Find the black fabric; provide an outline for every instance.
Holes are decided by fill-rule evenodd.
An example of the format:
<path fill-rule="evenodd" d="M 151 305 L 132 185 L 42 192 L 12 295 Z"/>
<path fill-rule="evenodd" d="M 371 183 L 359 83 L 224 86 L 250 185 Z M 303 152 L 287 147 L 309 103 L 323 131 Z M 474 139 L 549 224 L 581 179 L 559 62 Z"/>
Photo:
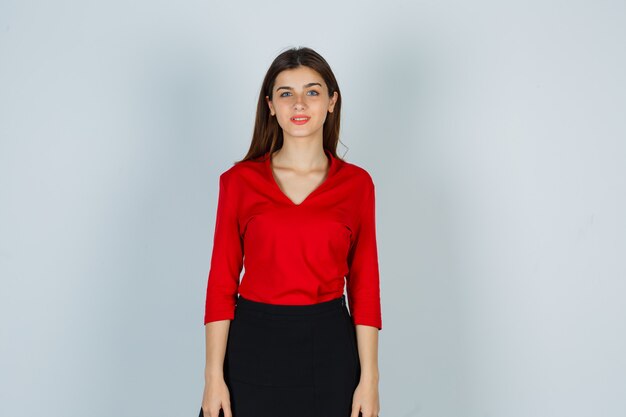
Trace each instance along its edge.
<path fill-rule="evenodd" d="M 239 297 L 235 309 L 235 317 L 230 326 L 224 365 L 224 378 L 230 392 L 233 417 L 350 417 L 352 396 L 360 378 L 360 367 L 355 329 L 345 302 L 345 294 L 336 299 L 312 305 L 277 305 L 261 303 Z M 204 417 L 201 409 L 199 417 Z"/>

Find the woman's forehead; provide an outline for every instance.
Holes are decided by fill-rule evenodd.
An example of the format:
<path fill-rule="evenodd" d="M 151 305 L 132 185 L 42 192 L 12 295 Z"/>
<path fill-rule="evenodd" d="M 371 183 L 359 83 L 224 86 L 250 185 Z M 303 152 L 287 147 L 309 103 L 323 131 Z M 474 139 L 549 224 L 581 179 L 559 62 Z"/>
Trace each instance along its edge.
<path fill-rule="evenodd" d="M 283 85 L 289 84 L 290 87 L 303 87 L 310 83 L 316 83 L 324 85 L 323 79 L 318 72 L 308 67 L 299 67 L 297 68 L 284 70 L 279 73 L 276 78 L 276 86 L 279 82 Z"/>

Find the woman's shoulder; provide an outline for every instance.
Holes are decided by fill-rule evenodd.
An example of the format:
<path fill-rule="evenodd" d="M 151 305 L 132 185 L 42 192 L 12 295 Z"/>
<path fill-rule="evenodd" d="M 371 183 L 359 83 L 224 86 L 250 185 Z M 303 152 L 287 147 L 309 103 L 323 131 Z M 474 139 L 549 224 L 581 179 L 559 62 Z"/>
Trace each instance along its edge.
<path fill-rule="evenodd" d="M 236 181 L 243 178 L 243 179 L 248 178 L 252 176 L 256 176 L 261 175 L 264 168 L 264 164 L 261 159 L 257 158 L 257 159 L 241 161 L 236 162 L 231 166 L 220 174 L 220 179 L 227 181 Z"/>
<path fill-rule="evenodd" d="M 374 184 L 373 178 L 369 171 L 363 166 L 342 159 L 340 172 L 349 180 L 357 183 L 360 185 L 369 185 L 373 186 Z"/>

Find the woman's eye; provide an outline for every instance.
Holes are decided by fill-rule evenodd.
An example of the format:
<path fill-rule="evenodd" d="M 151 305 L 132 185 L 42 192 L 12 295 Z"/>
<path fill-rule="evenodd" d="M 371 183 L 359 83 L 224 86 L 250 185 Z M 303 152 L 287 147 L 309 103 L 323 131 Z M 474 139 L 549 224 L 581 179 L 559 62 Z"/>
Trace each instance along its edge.
<path fill-rule="evenodd" d="M 307 92 L 310 93 L 314 93 L 310 95 L 318 96 L 319 94 L 320 93 L 315 90 L 311 90 Z M 289 94 L 290 95 L 292 93 L 288 92 L 284 92 L 280 94 L 280 97 L 288 97 L 285 95 Z"/>

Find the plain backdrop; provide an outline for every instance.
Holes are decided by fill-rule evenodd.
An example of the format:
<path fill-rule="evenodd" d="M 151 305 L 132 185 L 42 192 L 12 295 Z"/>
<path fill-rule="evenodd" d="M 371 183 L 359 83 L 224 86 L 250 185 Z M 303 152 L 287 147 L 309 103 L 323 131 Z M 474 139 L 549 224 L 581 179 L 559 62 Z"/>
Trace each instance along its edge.
<path fill-rule="evenodd" d="M 0 416 L 102 417 L 198 416 L 204 385 L 204 305 L 215 218 L 219 175 L 245 154 L 250 143 L 257 97 L 264 73 L 275 56 L 290 46 L 309 46 L 327 58 L 337 77 L 343 96 L 340 156 L 367 169 L 375 180 L 383 317 L 379 354 L 381 417 L 621 417 L 626 415 L 626 259 L 626 4 L 622 1 L 322 1 L 299 3 L 279 1 L 0 1 Z"/>

